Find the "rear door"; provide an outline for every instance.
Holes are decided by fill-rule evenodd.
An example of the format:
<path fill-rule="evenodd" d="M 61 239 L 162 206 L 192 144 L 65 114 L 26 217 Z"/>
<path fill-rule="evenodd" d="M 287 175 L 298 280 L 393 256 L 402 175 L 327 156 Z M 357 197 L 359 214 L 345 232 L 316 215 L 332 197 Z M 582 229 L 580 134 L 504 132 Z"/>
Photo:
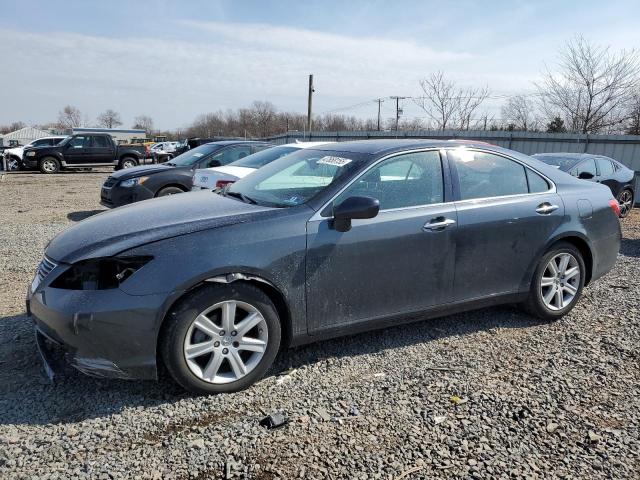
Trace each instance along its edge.
<path fill-rule="evenodd" d="M 307 278 L 307 308 L 310 332 L 319 331 L 427 309 L 451 301 L 455 247 L 456 214 L 454 204 L 447 202 L 443 169 L 439 152 L 433 150 L 398 155 L 383 161 L 363 174 L 332 202 L 335 206 L 352 196 L 369 196 L 380 200 L 380 211 L 374 219 L 353 220 L 351 230 L 343 233 L 332 228 L 332 218 L 320 218 L 309 220 L 308 227 L 306 280 Z"/>
<path fill-rule="evenodd" d="M 564 220 L 564 206 L 552 183 L 528 167 L 505 155 L 462 147 L 449 150 L 448 155 L 452 171 L 458 221 L 455 268 L 454 297 L 456 301 L 467 300 L 520 291 L 529 284 L 531 264 L 538 258 L 552 233 Z"/>
<path fill-rule="evenodd" d="M 71 165 L 78 164 L 86 163 L 85 157 L 87 153 L 90 140 L 90 136 L 86 135 L 79 135 L 74 137 L 65 145 L 64 158 L 66 162 Z"/>
<path fill-rule="evenodd" d="M 86 158 L 86 163 L 112 163 L 115 157 L 115 153 L 113 145 L 106 136 L 100 135 L 91 135 L 89 141 Z"/>

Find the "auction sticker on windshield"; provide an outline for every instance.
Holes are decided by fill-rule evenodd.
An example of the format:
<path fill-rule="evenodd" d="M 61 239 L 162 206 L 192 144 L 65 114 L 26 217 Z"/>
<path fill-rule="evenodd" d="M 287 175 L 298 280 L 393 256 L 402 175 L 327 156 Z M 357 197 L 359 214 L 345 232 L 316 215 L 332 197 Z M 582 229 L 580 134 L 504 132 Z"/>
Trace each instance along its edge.
<path fill-rule="evenodd" d="M 316 164 L 322 164 L 331 165 L 339 167 L 342 167 L 350 163 L 353 160 L 345 158 L 333 156 L 325 156 L 318 160 Z"/>

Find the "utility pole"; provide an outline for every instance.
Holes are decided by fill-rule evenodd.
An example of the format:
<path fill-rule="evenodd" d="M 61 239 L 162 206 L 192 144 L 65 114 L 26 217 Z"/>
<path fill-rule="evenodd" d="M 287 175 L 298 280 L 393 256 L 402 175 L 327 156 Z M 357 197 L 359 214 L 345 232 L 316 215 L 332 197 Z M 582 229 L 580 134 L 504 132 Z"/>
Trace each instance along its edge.
<path fill-rule="evenodd" d="M 404 99 L 409 97 L 396 96 L 392 96 L 389 98 L 397 100 L 396 101 L 396 114 L 395 125 L 396 137 L 397 137 L 398 128 L 400 113 L 401 115 L 401 110 L 399 106 L 399 100 Z"/>
<path fill-rule="evenodd" d="M 381 125 L 381 107 L 382 99 L 380 98 L 377 99 L 378 104 L 378 108 L 377 125 L 377 131 L 380 131 Z"/>
<path fill-rule="evenodd" d="M 313 74 L 309 75 L 308 99 L 308 109 L 307 126 L 307 130 L 311 136 L 312 120 L 312 97 L 314 92 L 313 79 Z"/>

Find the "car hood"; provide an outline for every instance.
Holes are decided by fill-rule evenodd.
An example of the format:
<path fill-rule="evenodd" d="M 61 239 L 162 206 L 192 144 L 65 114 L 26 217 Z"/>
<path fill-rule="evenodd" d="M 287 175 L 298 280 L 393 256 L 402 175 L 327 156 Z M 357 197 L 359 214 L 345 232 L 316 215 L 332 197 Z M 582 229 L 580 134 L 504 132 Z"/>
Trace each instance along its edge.
<path fill-rule="evenodd" d="M 4 153 L 10 154 L 12 155 L 16 155 L 21 157 L 25 148 L 26 147 L 16 147 L 12 148 L 4 150 Z"/>
<path fill-rule="evenodd" d="M 69 227 L 51 241 L 46 250 L 46 255 L 54 261 L 62 263 L 73 263 L 81 260 L 115 255 L 123 251 L 149 243 L 164 239 L 208 229 L 249 221 L 278 212 L 279 209 L 248 204 L 236 199 L 223 197 L 210 191 L 202 191 L 158 198 L 140 202 L 100 213 Z"/>
<path fill-rule="evenodd" d="M 110 175 L 110 177 L 119 180 L 124 180 L 128 179 L 142 176 L 146 176 L 170 170 L 177 168 L 187 168 L 185 167 L 175 167 L 167 165 L 162 164 L 158 165 L 145 165 L 119 170 Z"/>

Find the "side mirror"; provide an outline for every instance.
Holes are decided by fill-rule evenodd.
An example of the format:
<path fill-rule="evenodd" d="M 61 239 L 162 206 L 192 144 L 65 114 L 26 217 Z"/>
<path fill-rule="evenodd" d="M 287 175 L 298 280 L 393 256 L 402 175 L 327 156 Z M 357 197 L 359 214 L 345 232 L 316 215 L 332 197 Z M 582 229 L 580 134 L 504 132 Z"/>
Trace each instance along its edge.
<path fill-rule="evenodd" d="M 333 226 L 337 231 L 346 232 L 351 229 L 351 219 L 366 219 L 376 217 L 379 212 L 380 205 L 378 200 L 371 197 L 357 196 L 348 198 L 334 208 L 333 215 Z"/>
<path fill-rule="evenodd" d="M 595 178 L 593 174 L 589 172 L 583 171 L 584 172 L 580 172 L 580 173 L 578 176 L 579 179 L 588 180 Z"/>

